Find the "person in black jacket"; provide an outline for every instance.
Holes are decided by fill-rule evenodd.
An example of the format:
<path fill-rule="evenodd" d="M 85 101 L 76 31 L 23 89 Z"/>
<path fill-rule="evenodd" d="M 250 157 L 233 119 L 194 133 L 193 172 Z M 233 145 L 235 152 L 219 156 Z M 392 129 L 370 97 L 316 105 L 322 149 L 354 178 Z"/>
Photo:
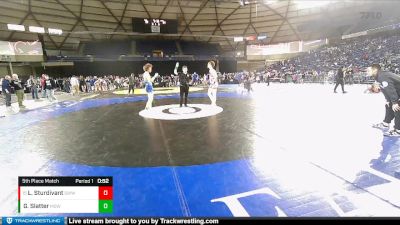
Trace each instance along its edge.
<path fill-rule="evenodd" d="M 189 83 L 191 79 L 190 75 L 188 74 L 188 70 L 187 66 L 184 65 L 182 68 L 182 72 L 180 73 L 178 73 L 179 62 L 177 62 L 174 70 L 174 74 L 177 75 L 178 75 L 180 84 L 180 107 L 182 107 L 183 101 L 183 96 L 185 96 L 184 103 L 185 107 L 187 107 L 187 101 L 189 90 Z"/>
<path fill-rule="evenodd" d="M 131 92 L 132 90 L 132 94 L 134 94 L 135 82 L 135 77 L 134 73 L 131 73 L 130 77 L 128 79 L 128 85 L 129 83 L 128 92 L 128 96 Z"/>
<path fill-rule="evenodd" d="M 47 99 L 51 102 L 54 100 L 58 100 L 54 97 L 54 90 L 56 87 L 55 81 L 47 75 L 45 77 L 45 83 L 44 87 L 46 94 Z"/>
<path fill-rule="evenodd" d="M 340 83 L 342 90 L 343 91 L 341 92 L 346 93 L 344 90 L 344 71 L 343 67 L 340 67 L 338 70 L 336 78 L 336 84 L 334 89 L 334 93 L 337 93 L 336 90 Z"/>
<path fill-rule="evenodd" d="M 8 107 L 12 108 L 11 107 L 11 77 L 8 75 L 3 79 L 2 84 L 2 88 L 5 101 L 6 108 L 9 109 Z"/>
<path fill-rule="evenodd" d="M 373 64 L 369 69 L 370 75 L 374 77 L 377 82 L 379 83 L 381 92 L 383 93 L 387 102 L 385 106 L 386 109 L 385 118 L 383 122 L 379 124 L 373 125 L 374 128 L 385 130 L 389 130 L 389 125 L 394 118 L 394 129 L 384 134 L 385 136 L 400 137 L 400 76 L 390 72 L 382 71 L 379 64 Z"/>

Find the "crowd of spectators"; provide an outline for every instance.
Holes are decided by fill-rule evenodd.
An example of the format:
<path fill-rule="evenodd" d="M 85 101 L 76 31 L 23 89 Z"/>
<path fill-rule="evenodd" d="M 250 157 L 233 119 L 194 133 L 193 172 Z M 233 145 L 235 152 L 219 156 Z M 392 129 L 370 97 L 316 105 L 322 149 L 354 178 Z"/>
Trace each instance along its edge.
<path fill-rule="evenodd" d="M 337 43 L 326 45 L 317 49 L 301 54 L 293 58 L 286 60 L 277 62 L 257 71 L 244 71 L 233 73 L 227 73 L 219 74 L 219 82 L 223 84 L 242 84 L 247 81 L 256 82 L 291 82 L 295 83 L 316 82 L 322 83 L 333 82 L 336 72 L 339 67 L 344 67 L 345 73 L 345 79 L 347 83 L 361 83 L 368 82 L 372 79 L 366 75 L 366 68 L 373 63 L 380 63 L 382 67 L 395 73 L 400 74 L 400 34 L 367 36 L 338 41 Z M 48 98 L 50 101 L 55 100 L 54 93 L 54 89 L 75 95 L 82 93 L 102 93 L 128 87 L 130 85 L 136 88 L 143 88 L 144 84 L 143 79 L 141 75 L 133 75 L 133 79 L 128 76 L 104 75 L 106 76 L 73 76 L 66 78 L 53 78 L 45 74 L 40 77 L 31 76 L 28 80 L 19 79 L 17 75 L 10 76 L 1 79 L 0 84 L 4 79 L 9 80 L 11 93 L 20 93 L 22 89 L 27 93 L 31 93 L 33 99 L 39 99 L 39 92 L 42 98 Z M 172 74 L 160 76 L 154 82 L 154 87 L 170 87 L 179 86 L 179 81 L 178 76 Z M 207 85 L 208 81 L 208 74 L 199 75 L 193 72 L 191 85 Z M 3 87 L 0 92 L 4 92 Z"/>
<path fill-rule="evenodd" d="M 386 35 L 367 36 L 344 40 L 304 53 L 290 59 L 277 62 L 256 71 L 245 71 L 233 73 L 222 74 L 221 83 L 242 83 L 249 79 L 253 82 L 262 82 L 273 81 L 285 83 L 289 82 L 298 83 L 330 83 L 334 82 L 337 70 L 341 67 L 344 67 L 345 79 L 346 83 L 372 83 L 372 78 L 367 75 L 366 71 L 367 67 L 374 63 L 380 63 L 384 69 L 399 74 L 400 72 L 400 35 L 396 34 Z"/>
<path fill-rule="evenodd" d="M 266 73 L 270 73 L 272 77 L 278 77 L 295 82 L 303 80 L 309 80 L 317 82 L 323 80 L 332 80 L 335 75 L 338 68 L 342 66 L 345 68 L 348 82 L 354 81 L 356 77 L 358 82 L 362 82 L 369 79 L 366 75 L 366 68 L 374 63 L 379 63 L 387 70 L 399 74 L 400 70 L 400 34 L 393 34 L 387 35 L 367 36 L 339 41 L 338 43 L 327 45 L 300 55 L 291 59 L 273 64 L 267 67 Z"/>
<path fill-rule="evenodd" d="M 43 74 L 39 77 L 30 76 L 28 79 L 21 79 L 21 88 L 26 93 L 32 93 L 32 99 L 46 98 L 50 95 L 49 99 L 53 99 L 55 89 L 73 95 L 77 95 L 83 93 L 104 93 L 125 88 L 131 85 L 135 88 L 144 88 L 144 83 L 142 75 L 138 75 L 132 74 L 132 78 L 130 80 L 130 76 L 117 76 L 113 75 L 99 76 L 84 76 L 82 75 L 78 76 L 74 75 L 66 78 L 51 78 L 48 74 Z M 158 77 L 154 83 L 154 87 L 174 87 L 179 86 L 179 80 L 177 75 L 172 74 Z M 195 73 L 191 75 L 192 79 L 191 86 L 206 85 L 207 83 L 208 76 L 204 74 L 202 76 Z M 10 93 L 16 93 L 15 87 L 11 86 Z M 46 85 L 46 80 L 50 80 L 50 85 Z M 54 91 L 50 93 L 45 92 L 50 89 Z M 0 84 L 4 79 L 6 78 L 0 78 Z M 0 88 L 0 94 L 3 92 L 2 88 Z"/>

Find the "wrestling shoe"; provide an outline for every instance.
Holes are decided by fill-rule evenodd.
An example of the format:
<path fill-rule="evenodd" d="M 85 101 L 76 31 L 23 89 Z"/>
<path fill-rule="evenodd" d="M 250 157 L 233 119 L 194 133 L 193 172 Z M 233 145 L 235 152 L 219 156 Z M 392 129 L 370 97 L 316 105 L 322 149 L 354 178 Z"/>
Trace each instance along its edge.
<path fill-rule="evenodd" d="M 384 133 L 384 136 L 391 137 L 400 137 L 400 130 L 392 130 Z"/>
<path fill-rule="evenodd" d="M 381 122 L 382 123 L 374 124 L 371 126 L 374 128 L 379 129 L 383 131 L 387 131 L 389 129 L 389 125 L 385 125 L 385 124 Z"/>

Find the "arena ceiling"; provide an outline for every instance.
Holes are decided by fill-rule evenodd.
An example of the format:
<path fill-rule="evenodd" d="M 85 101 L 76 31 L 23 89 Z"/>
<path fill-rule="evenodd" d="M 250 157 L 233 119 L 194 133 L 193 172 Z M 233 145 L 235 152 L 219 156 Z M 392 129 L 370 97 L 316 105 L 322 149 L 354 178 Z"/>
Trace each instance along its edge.
<path fill-rule="evenodd" d="M 244 45 L 233 41 L 233 36 L 246 36 L 266 33 L 268 37 L 263 43 L 275 43 L 299 40 L 313 40 L 353 32 L 378 26 L 398 22 L 399 18 L 397 11 L 400 7 L 399 1 L 365 1 L 357 0 L 349 1 L 277 0 L 273 1 L 265 0 L 252 0 L 246 1 L 228 0 L 1 0 L 0 11 L 0 40 L 37 40 L 37 34 L 26 32 L 7 31 L 7 23 L 19 24 L 62 29 L 63 35 L 44 35 L 45 44 L 47 49 L 77 49 L 80 42 L 103 40 L 113 40 L 133 38 L 144 38 L 144 36 L 132 33 L 132 17 L 147 18 L 178 19 L 178 34 L 168 36 L 164 35 L 159 38 L 172 39 L 195 40 L 219 43 L 226 50 L 234 50 L 239 49 Z"/>

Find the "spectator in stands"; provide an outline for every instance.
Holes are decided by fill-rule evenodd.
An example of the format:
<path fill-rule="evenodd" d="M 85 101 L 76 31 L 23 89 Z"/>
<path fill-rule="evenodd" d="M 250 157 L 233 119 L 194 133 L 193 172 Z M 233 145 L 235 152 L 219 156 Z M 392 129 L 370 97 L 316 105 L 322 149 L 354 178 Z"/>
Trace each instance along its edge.
<path fill-rule="evenodd" d="M 264 77 L 264 82 L 265 80 L 268 86 L 270 85 L 270 80 L 271 74 L 268 70 Z"/>
<path fill-rule="evenodd" d="M 199 79 L 199 75 L 195 72 L 194 71 L 192 78 L 192 83 L 194 86 L 198 85 Z"/>
<path fill-rule="evenodd" d="M 315 50 L 300 55 L 291 59 L 276 63 L 269 66 L 269 68 L 277 70 L 280 75 L 291 71 L 305 77 L 302 79 L 315 82 L 320 82 L 324 80 L 324 75 L 331 71 L 337 65 L 343 65 L 350 62 L 352 65 L 349 71 L 348 82 L 352 83 L 352 77 L 356 78 L 357 75 L 371 64 L 375 62 L 383 62 L 383 67 L 392 72 L 400 72 L 400 57 L 396 57 L 400 51 L 399 44 L 400 42 L 398 33 L 394 33 L 388 35 L 368 36 L 355 38 L 347 40 L 341 41 L 332 45 L 327 45 Z M 309 75 L 308 71 L 315 71 L 316 69 L 321 76 L 317 77 Z M 365 76 L 361 79 L 365 81 Z"/>
<path fill-rule="evenodd" d="M 250 76 L 247 76 L 244 81 L 244 89 L 246 89 L 249 95 L 253 90 L 252 87 L 252 80 Z"/>
<path fill-rule="evenodd" d="M 64 89 L 64 87 L 65 83 L 63 79 L 60 78 L 56 80 L 56 83 L 59 88 L 60 91 L 63 91 Z"/>
<path fill-rule="evenodd" d="M 108 76 L 104 76 L 102 80 L 101 78 L 101 90 L 102 92 L 106 92 L 110 87 L 111 89 L 110 85 L 110 82 L 108 78 L 106 77 Z"/>
<path fill-rule="evenodd" d="M 98 79 L 95 75 L 95 92 L 98 93 L 102 93 L 102 85 L 103 81 L 100 76 Z"/>
<path fill-rule="evenodd" d="M 91 78 L 90 77 L 86 77 L 85 80 L 86 86 L 85 84 L 86 89 L 85 92 L 87 93 L 91 92 L 91 85 L 90 80 Z"/>
<path fill-rule="evenodd" d="M 4 95 L 5 103 L 7 110 L 11 110 L 11 78 L 8 74 L 2 81 L 2 94 Z"/>
<path fill-rule="evenodd" d="M 73 96 L 75 95 L 79 95 L 79 81 L 75 75 L 73 76 L 72 77 L 70 81 L 72 90 L 72 94 Z"/>
<path fill-rule="evenodd" d="M 25 107 L 27 106 L 23 105 L 24 97 L 24 84 L 19 78 L 17 74 L 13 74 L 12 77 L 11 85 L 14 89 L 17 97 L 18 104 L 20 108 L 27 108 Z"/>
<path fill-rule="evenodd" d="M 354 83 L 354 72 L 352 67 L 351 66 L 347 68 L 345 72 L 345 78 L 348 78 L 345 80 L 347 80 L 346 82 L 351 85 L 355 84 Z"/>
<path fill-rule="evenodd" d="M 70 93 L 71 91 L 71 86 L 70 79 L 63 79 L 63 88 L 65 89 L 63 89 L 66 93 Z"/>
<path fill-rule="evenodd" d="M 44 98 L 46 97 L 45 92 L 45 86 L 44 88 L 45 84 L 45 76 L 47 75 L 43 74 L 42 73 L 40 81 L 41 93 L 42 96 L 40 97 Z"/>
<path fill-rule="evenodd" d="M 81 75 L 79 79 L 79 88 L 80 92 L 85 93 L 86 89 L 86 83 L 84 77 Z"/>
<path fill-rule="evenodd" d="M 135 80 L 135 84 L 136 88 L 141 88 L 141 81 L 138 76 L 137 78 L 136 76 Z"/>
<path fill-rule="evenodd" d="M 90 88 L 91 92 L 94 92 L 95 90 L 95 84 L 96 80 L 95 77 L 91 77 L 90 80 Z"/>
<path fill-rule="evenodd" d="M 38 93 L 39 84 L 37 78 L 31 75 L 27 82 L 27 87 L 29 87 L 32 95 L 32 99 L 37 100 L 39 100 Z"/>
<path fill-rule="evenodd" d="M 260 83 L 261 81 L 261 79 L 259 75 L 257 74 L 255 74 L 255 77 L 256 83 Z"/>
<path fill-rule="evenodd" d="M 128 96 L 131 92 L 132 90 L 132 94 L 134 94 L 135 82 L 135 77 L 134 73 L 130 73 L 132 74 L 130 75 L 128 83 L 129 83 L 128 90 Z"/>
<path fill-rule="evenodd" d="M 56 87 L 55 81 L 47 75 L 46 74 L 45 81 L 45 90 L 47 99 L 51 102 L 54 102 L 52 101 L 57 100 L 54 95 L 54 90 Z"/>
<path fill-rule="evenodd" d="M 123 81 L 125 80 L 121 78 L 123 77 L 117 76 L 114 82 L 117 90 L 118 89 L 119 89 L 123 87 Z"/>

